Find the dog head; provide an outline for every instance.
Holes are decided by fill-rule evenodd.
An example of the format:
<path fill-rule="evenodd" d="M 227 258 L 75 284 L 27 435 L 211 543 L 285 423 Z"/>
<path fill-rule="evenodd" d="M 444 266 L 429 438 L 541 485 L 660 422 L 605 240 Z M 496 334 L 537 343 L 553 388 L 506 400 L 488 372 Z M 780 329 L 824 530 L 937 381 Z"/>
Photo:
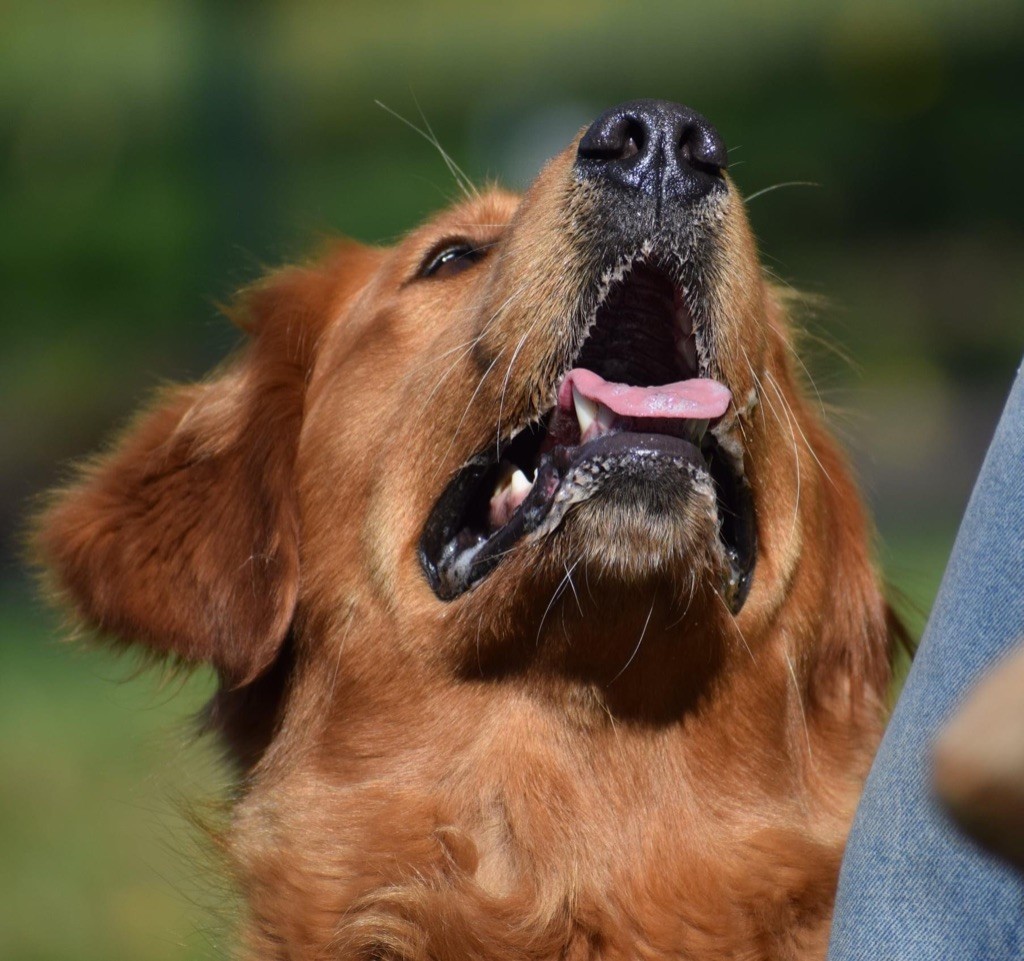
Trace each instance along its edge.
<path fill-rule="evenodd" d="M 382 629 L 369 659 L 414 654 L 466 671 L 551 669 L 605 683 L 621 668 L 645 622 L 651 635 L 633 673 L 651 695 L 645 662 L 664 680 L 667 665 L 721 655 L 722 638 L 755 640 L 801 586 L 817 608 L 855 624 L 881 611 L 864 553 L 863 522 L 843 464 L 798 387 L 783 299 L 765 280 L 739 194 L 726 173 L 727 151 L 714 127 L 693 110 L 657 101 L 635 101 L 609 110 L 546 167 L 523 198 L 496 190 L 469 195 L 388 250 L 341 244 L 313 267 L 274 274 L 246 296 L 237 314 L 253 343 L 210 382 L 170 393 L 49 510 L 41 529 L 42 554 L 83 619 L 108 634 L 192 661 L 212 660 L 230 687 L 252 681 L 270 666 L 298 615 L 326 621 L 355 606 Z M 879 654 L 819 635 L 815 652 L 879 661 Z M 568 591 L 575 599 L 552 620 L 550 606 Z M 682 625 L 665 645 L 654 641 L 670 624 Z"/>
<path fill-rule="evenodd" d="M 468 195 L 388 249 L 341 243 L 312 266 L 275 273 L 244 296 L 236 313 L 251 339 L 245 351 L 205 384 L 171 391 L 55 501 L 42 518 L 38 543 L 57 583 L 85 622 L 114 637 L 189 661 L 211 661 L 223 679 L 213 716 L 246 766 L 259 765 L 276 788 L 301 766 L 300 794 L 329 769 L 332 785 L 379 779 L 391 758 L 405 783 L 454 785 L 486 751 L 492 773 L 504 763 L 499 749 L 469 745 L 493 703 L 544 704 L 547 743 L 624 718 L 634 731 L 677 730 L 687 765 L 720 764 L 704 778 L 741 810 L 751 786 L 815 796 L 831 811 L 829 839 L 839 838 L 879 730 L 888 665 L 889 617 L 869 560 L 865 523 L 845 462 L 800 387 L 785 300 L 765 277 L 721 138 L 708 121 L 687 107 L 638 100 L 609 110 L 546 166 L 523 197 L 493 189 Z M 350 857 L 368 864 L 367 835 L 397 864 L 382 822 L 345 841 Z M 332 821 L 316 802 L 301 815 L 323 820 L 295 837 L 341 837 L 342 809 Z M 283 814 L 269 786 L 257 808 L 277 826 Z M 565 863 L 606 849 L 592 836 Z M 797 758 L 814 749 L 816 787 Z M 534 837 L 535 870 L 554 834 Z M 663 750 L 654 768 L 676 771 Z"/>

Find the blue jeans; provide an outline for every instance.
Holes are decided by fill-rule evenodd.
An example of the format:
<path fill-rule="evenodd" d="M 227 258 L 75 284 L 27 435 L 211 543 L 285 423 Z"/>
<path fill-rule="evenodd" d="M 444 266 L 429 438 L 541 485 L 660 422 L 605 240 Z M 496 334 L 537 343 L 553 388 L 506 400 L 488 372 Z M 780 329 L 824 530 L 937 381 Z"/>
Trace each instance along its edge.
<path fill-rule="evenodd" d="M 931 794 L 930 745 L 938 729 L 953 713 L 974 681 L 1024 637 L 1024 368 L 1020 369 L 966 511 L 925 634 L 873 766 L 852 829 L 841 872 L 828 961 L 962 961 L 1024 958 L 1024 877 L 987 854 L 959 834 Z"/>

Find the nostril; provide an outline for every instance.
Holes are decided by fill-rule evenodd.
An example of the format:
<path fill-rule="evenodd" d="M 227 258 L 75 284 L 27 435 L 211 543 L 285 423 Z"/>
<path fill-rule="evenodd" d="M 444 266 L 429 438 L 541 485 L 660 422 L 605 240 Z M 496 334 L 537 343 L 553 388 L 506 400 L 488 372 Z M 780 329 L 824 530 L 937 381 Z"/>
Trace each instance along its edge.
<path fill-rule="evenodd" d="M 714 176 L 721 178 L 727 166 L 727 151 L 714 129 L 692 122 L 684 125 L 678 139 L 677 154 L 680 163 Z"/>
<path fill-rule="evenodd" d="M 579 156 L 586 159 L 610 162 L 628 160 L 643 153 L 649 138 L 648 132 L 640 120 L 627 115 L 614 118 L 614 123 L 603 125 L 596 125 L 585 135 L 578 148 Z"/>
<path fill-rule="evenodd" d="M 618 159 L 627 160 L 642 153 L 646 144 L 647 136 L 645 129 L 636 119 L 629 118 L 625 128 L 625 141 Z"/>

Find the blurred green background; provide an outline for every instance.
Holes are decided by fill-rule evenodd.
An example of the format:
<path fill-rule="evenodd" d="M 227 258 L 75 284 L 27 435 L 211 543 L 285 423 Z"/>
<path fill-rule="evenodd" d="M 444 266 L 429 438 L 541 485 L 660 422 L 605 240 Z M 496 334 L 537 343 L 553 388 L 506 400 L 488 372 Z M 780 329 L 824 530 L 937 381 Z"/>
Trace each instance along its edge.
<path fill-rule="evenodd" d="M 374 102 L 431 128 L 468 174 L 521 186 L 576 130 L 610 104 L 641 95 L 678 100 L 705 112 L 730 144 L 733 176 L 747 196 L 791 180 L 818 184 L 780 188 L 754 197 L 749 210 L 769 269 L 784 281 L 829 300 L 808 322 L 805 359 L 849 449 L 877 518 L 885 572 L 915 632 L 931 603 L 959 517 L 1024 343 L 1024 193 L 1020 186 L 1024 141 L 1024 9 L 1018 0 L 654 3 L 519 0 L 515 5 L 302 0 L 66 2 L 3 5 L 0 38 L 0 325 L 0 744 L 0 957 L 7 959 L 171 959 L 216 957 L 226 897 L 185 817 L 189 805 L 217 798 L 221 777 L 210 745 L 194 742 L 189 721 L 210 688 L 207 675 L 167 683 L 107 654 L 58 644 L 56 621 L 37 604 L 19 557 L 18 534 L 33 494 L 61 477 L 67 461 L 93 450 L 158 381 L 199 376 L 237 341 L 213 306 L 268 265 L 294 258 L 325 232 L 387 242 L 456 194 L 437 151 Z"/>

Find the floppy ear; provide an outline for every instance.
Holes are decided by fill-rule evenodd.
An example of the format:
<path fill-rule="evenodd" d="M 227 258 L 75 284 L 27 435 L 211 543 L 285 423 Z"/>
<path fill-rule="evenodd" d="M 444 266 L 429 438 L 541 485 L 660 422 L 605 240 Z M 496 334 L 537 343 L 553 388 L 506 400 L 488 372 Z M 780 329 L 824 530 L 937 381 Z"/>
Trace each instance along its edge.
<path fill-rule="evenodd" d="M 155 652 L 190 661 L 211 661 L 229 684 L 241 685 L 254 679 L 270 665 L 290 627 L 298 593 L 299 535 L 293 468 L 304 407 L 306 385 L 322 330 L 338 312 L 353 279 L 352 267 L 366 261 L 361 249 L 349 244 L 314 269 L 291 269 L 274 276 L 247 293 L 234 316 L 251 337 L 243 352 L 208 383 L 170 389 L 132 426 L 108 454 L 87 465 L 71 487 L 58 493 L 40 518 L 36 544 L 59 589 L 85 624 L 123 642 L 140 642 Z"/>

